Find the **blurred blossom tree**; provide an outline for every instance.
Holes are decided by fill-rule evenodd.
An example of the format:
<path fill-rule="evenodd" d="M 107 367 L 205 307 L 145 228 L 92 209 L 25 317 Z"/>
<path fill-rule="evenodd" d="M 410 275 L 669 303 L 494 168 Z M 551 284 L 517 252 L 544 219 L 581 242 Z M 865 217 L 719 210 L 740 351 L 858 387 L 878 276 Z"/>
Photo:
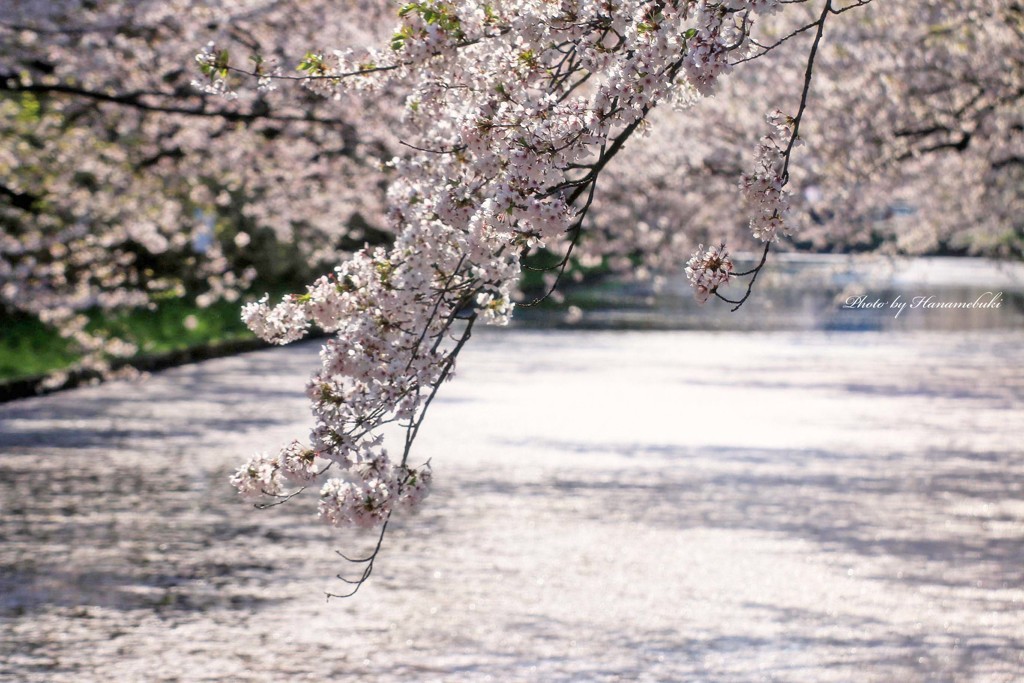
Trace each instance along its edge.
<path fill-rule="evenodd" d="M 807 141 L 791 171 L 791 243 L 803 249 L 918 254 L 971 254 L 1020 259 L 1024 252 L 1024 5 L 1003 0 L 875 2 L 838 21 L 830 22 L 814 70 L 814 81 L 802 134 Z M 802 80 L 807 38 L 797 35 L 761 59 L 739 65 L 719 86 L 715 95 L 689 111 L 660 110 L 653 115 L 650 135 L 632 145 L 629 153 L 607 170 L 605 186 L 594 206 L 591 232 L 615 244 L 609 250 L 622 254 L 641 249 L 651 265 L 677 263 L 693 241 L 716 242 L 723 238 L 743 245 L 746 207 L 735 201 L 736 178 L 749 166 L 751 150 L 763 134 L 762 112 L 789 109 Z M 761 23 L 759 40 L 770 44 L 807 25 L 809 9 L 790 8 Z"/>
<path fill-rule="evenodd" d="M 685 266 L 698 301 L 720 298 L 739 308 L 784 234 L 809 247 L 924 252 L 946 251 L 1020 257 L 1024 115 L 1024 8 L 1008 0 L 764 0 L 436 1 L 401 3 L 396 27 L 379 36 L 351 31 L 351 25 L 377 25 L 382 7 L 290 2 L 137 2 L 117 3 L 24 3 L 1 11 L 2 133 L 19 152 L 0 151 L 0 188 L 13 226 L 0 250 L 4 300 L 64 325 L 86 306 L 144 303 L 188 277 L 203 279 L 211 296 L 228 295 L 253 274 L 233 269 L 251 231 L 271 228 L 313 262 L 342 265 L 274 306 L 267 298 L 243 307 L 243 319 L 260 337 L 279 344 L 299 339 L 314 325 L 332 334 L 308 387 L 314 420 L 310 440 L 251 458 L 232 478 L 240 492 L 276 506 L 317 485 L 320 517 L 335 525 L 377 528 L 377 544 L 350 581 L 352 594 L 369 576 L 394 510 L 415 506 L 429 491 L 431 468 L 412 461 L 412 446 L 431 403 L 477 323 L 505 324 L 522 295 L 516 288 L 523 266 L 545 269 L 547 296 L 570 266 L 604 266 L 641 277 Z M 394 239 L 337 256 L 367 221 Z M 165 252 L 193 259 L 176 279 L 146 264 Z M 759 250 L 753 269 L 737 273 L 726 243 Z M 381 174 L 369 171 L 390 149 L 403 151 L 387 164 L 387 202 L 378 203 Z M 185 73 L 183 49 L 214 40 L 196 56 L 199 75 Z M 320 49 L 369 43 L 377 49 Z"/>
<path fill-rule="evenodd" d="M 105 369 L 109 357 L 132 354 L 131 346 L 88 330 L 86 311 L 147 306 L 161 298 L 188 295 L 204 305 L 222 298 L 234 301 L 256 277 L 265 282 L 288 276 L 301 281 L 333 266 L 353 248 L 385 240 L 383 163 L 392 156 L 388 128 L 395 106 L 376 106 L 384 97 L 328 102 L 312 95 L 273 99 L 255 91 L 231 101 L 205 95 L 193 88 L 195 49 L 211 38 L 261 56 L 267 68 L 282 55 L 299 53 L 315 42 L 367 42 L 380 37 L 356 27 L 377 25 L 382 3 L 302 2 L 292 2 L 185 0 L 155 1 L 10 0 L 0 4 L 0 293 L 0 306 L 40 317 L 87 351 L 82 366 Z M 356 128 L 352 122 L 366 115 L 380 124 Z M 310 16 L 332 17 L 323 25 L 305 20 Z"/>

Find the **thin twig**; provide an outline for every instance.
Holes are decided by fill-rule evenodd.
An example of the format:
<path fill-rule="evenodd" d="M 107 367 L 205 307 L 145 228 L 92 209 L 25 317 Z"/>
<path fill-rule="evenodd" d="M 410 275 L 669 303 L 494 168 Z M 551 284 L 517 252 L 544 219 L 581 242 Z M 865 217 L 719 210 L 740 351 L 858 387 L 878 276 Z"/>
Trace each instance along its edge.
<path fill-rule="evenodd" d="M 783 166 L 781 174 L 783 188 L 789 182 L 789 168 L 792 152 L 798 136 L 800 125 L 806 108 L 812 80 L 814 62 L 822 36 L 826 19 L 832 11 L 831 0 L 826 0 L 821 13 L 816 23 L 817 30 L 808 55 L 807 63 L 798 111 L 793 120 L 793 129 L 788 143 L 783 153 Z M 751 279 L 743 296 L 737 300 L 732 300 L 727 298 L 715 291 L 717 297 L 735 306 L 730 310 L 734 312 L 740 308 L 750 296 L 757 278 L 767 259 L 771 244 L 769 240 L 765 245 L 760 262 L 754 269 L 738 275 L 751 275 Z"/>

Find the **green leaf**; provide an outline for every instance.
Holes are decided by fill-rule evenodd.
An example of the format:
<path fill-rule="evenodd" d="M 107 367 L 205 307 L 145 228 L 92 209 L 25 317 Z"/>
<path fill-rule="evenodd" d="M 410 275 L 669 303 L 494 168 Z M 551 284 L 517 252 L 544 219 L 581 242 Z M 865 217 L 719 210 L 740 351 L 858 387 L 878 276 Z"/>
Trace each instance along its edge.
<path fill-rule="evenodd" d="M 229 53 L 227 49 L 223 49 L 217 53 L 215 64 L 215 69 L 221 77 L 225 77 L 228 75 L 229 61 Z"/>

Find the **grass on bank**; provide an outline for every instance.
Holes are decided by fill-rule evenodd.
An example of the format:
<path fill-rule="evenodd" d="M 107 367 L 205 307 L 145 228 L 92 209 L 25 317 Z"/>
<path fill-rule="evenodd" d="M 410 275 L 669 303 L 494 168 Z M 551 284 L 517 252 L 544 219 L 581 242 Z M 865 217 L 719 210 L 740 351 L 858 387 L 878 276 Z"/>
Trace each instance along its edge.
<path fill-rule="evenodd" d="M 90 331 L 106 331 L 134 343 L 140 356 L 148 356 L 254 337 L 241 321 L 239 314 L 240 304 L 222 301 L 202 309 L 187 301 L 175 299 L 160 302 L 155 310 L 137 310 L 111 317 L 101 317 L 95 314 L 89 326 Z M 33 318 L 25 315 L 0 313 L 0 382 L 36 377 L 68 367 L 78 358 L 71 344 L 52 329 Z"/>

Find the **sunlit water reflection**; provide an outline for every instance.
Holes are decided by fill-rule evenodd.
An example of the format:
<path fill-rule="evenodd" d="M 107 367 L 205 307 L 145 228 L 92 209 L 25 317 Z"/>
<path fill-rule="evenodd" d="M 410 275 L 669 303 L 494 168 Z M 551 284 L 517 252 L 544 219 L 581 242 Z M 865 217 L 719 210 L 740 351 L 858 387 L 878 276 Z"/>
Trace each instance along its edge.
<path fill-rule="evenodd" d="M 461 357 L 458 380 L 444 387 L 417 444 L 416 457 L 433 461 L 436 488 L 419 515 L 396 518 L 372 581 L 351 601 L 324 603 L 322 591 L 344 588 L 332 576 L 348 569 L 334 552 L 365 553 L 374 539 L 327 528 L 315 522 L 315 499 L 257 513 L 226 485 L 230 472 L 254 450 L 273 450 L 310 427 L 304 381 L 317 362 L 316 342 L 171 369 L 143 383 L 91 387 L 0 406 L 0 679 L 33 683 L 96 681 L 719 681 L 1024 681 L 1024 337 L 1017 308 L 975 310 L 966 318 L 937 309 L 893 316 L 831 304 L 846 287 L 923 296 L 995 288 L 1019 297 L 1016 269 L 981 284 L 975 263 L 960 273 L 934 260 L 935 268 L 914 263 L 877 280 L 808 262 L 790 264 L 789 280 L 772 280 L 736 315 L 719 306 L 697 309 L 679 283 L 671 283 L 651 313 L 632 298 L 638 289 L 607 288 L 614 304 L 587 308 L 584 325 L 676 327 L 755 324 L 787 331 L 481 329 Z"/>
<path fill-rule="evenodd" d="M 734 314 L 730 305 L 717 299 L 704 306 L 697 305 L 683 275 L 666 278 L 660 287 L 647 283 L 606 282 L 570 288 L 567 303 L 582 308 L 582 316 L 575 322 L 561 309 L 522 307 L 516 310 L 519 323 L 529 326 L 572 325 L 588 328 L 652 329 L 783 330 L 922 330 L 1011 329 L 1024 327 L 1024 264 L 971 258 L 892 258 L 861 256 L 775 254 L 757 280 L 753 296 Z M 742 296 L 746 280 L 737 280 L 721 293 L 734 300 Z M 737 272 L 750 268 L 754 263 L 751 259 L 737 259 Z"/>

